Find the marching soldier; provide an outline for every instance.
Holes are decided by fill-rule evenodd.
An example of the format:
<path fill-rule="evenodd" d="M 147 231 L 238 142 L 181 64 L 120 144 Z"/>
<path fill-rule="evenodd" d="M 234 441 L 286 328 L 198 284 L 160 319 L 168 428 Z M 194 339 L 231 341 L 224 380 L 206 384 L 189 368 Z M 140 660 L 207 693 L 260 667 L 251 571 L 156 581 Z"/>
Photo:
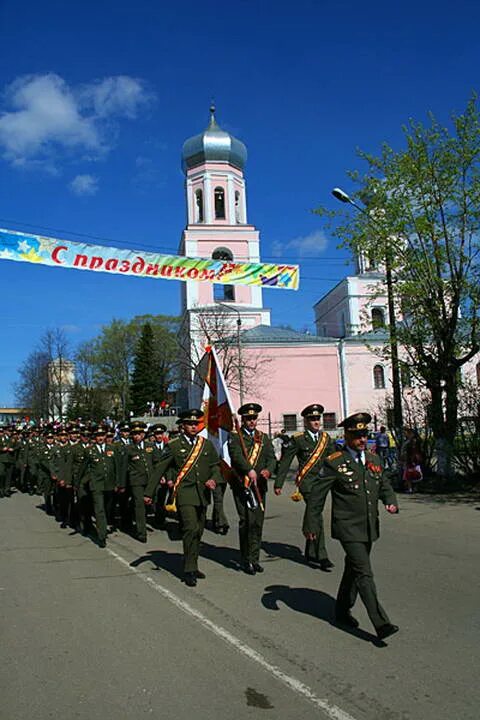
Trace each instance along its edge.
<path fill-rule="evenodd" d="M 166 512 L 165 507 L 168 498 L 169 488 L 165 477 L 161 477 L 159 483 L 154 501 L 155 515 L 155 520 L 156 524 L 159 529 L 165 529 Z M 167 430 L 166 426 L 161 423 L 156 423 L 150 429 L 151 438 L 154 448 L 152 459 L 155 468 L 158 463 L 161 459 L 165 445 L 165 434 Z"/>
<path fill-rule="evenodd" d="M 118 502 L 118 508 L 120 516 L 120 525 L 122 530 L 129 530 L 131 526 L 131 522 L 129 502 L 129 495 L 125 490 L 126 485 L 127 463 L 127 457 L 126 450 L 127 446 L 131 444 L 130 431 L 130 424 L 127 422 L 122 422 L 118 427 L 118 437 L 114 442 L 115 459 L 116 469 L 116 486 L 123 489 L 117 497 L 112 511 L 115 516 L 115 506 Z"/>
<path fill-rule="evenodd" d="M 133 422 L 130 428 L 132 442 L 125 445 L 125 467 L 126 471 L 125 480 L 121 477 L 118 483 L 119 486 L 126 485 L 133 503 L 136 528 L 135 538 L 142 543 L 147 543 L 146 516 L 144 500 L 145 489 L 152 479 L 153 473 L 153 456 L 154 448 L 153 444 L 145 441 L 146 424 L 142 422 Z"/>
<path fill-rule="evenodd" d="M 276 496 L 281 494 L 288 470 L 295 456 L 298 458 L 299 467 L 296 479 L 297 490 L 292 496 L 292 500 L 299 500 L 303 497 L 306 503 L 314 485 L 320 482 L 322 477 L 324 458 L 334 451 L 334 443 L 326 432 L 320 430 L 321 419 L 324 409 L 321 404 L 313 404 L 304 408 L 301 413 L 305 421 L 305 428 L 304 432 L 295 433 L 285 445 L 278 466 L 274 489 Z M 316 525 L 315 540 L 307 539 L 305 550 L 305 559 L 310 563 L 318 564 L 321 570 L 328 571 L 334 566 L 328 557 L 325 542 L 322 514 L 320 510 L 316 517 Z"/>
<path fill-rule="evenodd" d="M 169 468 L 176 471 L 176 479 L 173 485 L 173 503 L 177 508 L 181 519 L 184 559 L 184 579 L 187 586 L 192 587 L 196 586 L 197 580 L 205 578 L 205 574 L 198 569 L 199 547 L 205 524 L 206 508 L 210 501 L 210 491 L 214 489 L 220 478 L 219 463 L 220 459 L 213 445 L 209 440 L 199 436 L 199 423 L 204 414 L 199 409 L 191 409 L 181 413 L 179 417 L 181 431 L 179 436 L 169 442 L 164 449 L 162 457 L 155 468 L 155 475 L 145 493 L 145 504 L 151 504 L 158 482 Z"/>
<path fill-rule="evenodd" d="M 391 623 L 387 614 L 378 601 L 370 560 L 370 554 L 373 542 L 379 538 L 378 500 L 382 501 L 389 513 L 398 513 L 397 499 L 388 479 L 388 471 L 384 469 L 380 458 L 367 450 L 368 426 L 372 417 L 366 413 L 357 413 L 344 419 L 340 425 L 345 431 L 345 448 L 327 456 L 324 464 L 325 473 L 320 483 L 315 484 L 308 498 L 304 526 L 304 532 L 307 538 L 313 540 L 317 531 L 317 510 L 322 509 L 328 492 L 332 493 L 332 537 L 340 541 L 345 552 L 345 566 L 336 601 L 336 619 L 338 623 L 354 628 L 358 627 L 358 622 L 350 613 L 359 593 L 379 639 L 383 640 L 397 632 L 399 628 Z"/>
<path fill-rule="evenodd" d="M 15 450 L 14 445 L 9 436 L 5 428 L 0 428 L 0 498 L 9 497 L 10 493 L 10 467 L 15 463 Z"/>
<path fill-rule="evenodd" d="M 71 447 L 68 443 L 68 434 L 62 427 L 57 434 L 57 443 L 51 453 L 50 463 L 52 478 L 56 483 L 56 508 L 61 528 L 66 529 L 71 520 L 71 516 L 73 496 L 72 461 Z"/>
<path fill-rule="evenodd" d="M 231 433 L 229 440 L 229 451 L 232 468 L 238 477 L 232 480 L 232 488 L 239 519 L 239 534 L 241 565 L 244 572 L 250 575 L 263 572 L 263 568 L 259 563 L 259 559 L 265 510 L 265 502 L 267 490 L 267 482 L 275 470 L 276 460 L 272 443 L 269 436 L 257 429 L 258 415 L 263 408 L 257 403 L 246 403 L 239 408 L 238 413 L 243 421 L 238 433 Z"/>
<path fill-rule="evenodd" d="M 106 547 L 107 531 L 107 521 L 111 514 L 111 507 L 113 500 L 115 485 L 115 463 L 114 450 L 111 444 L 106 444 L 106 429 L 101 427 L 93 432 L 93 442 L 86 450 L 83 456 L 82 466 L 79 473 L 80 481 L 83 487 L 88 486 L 92 498 L 99 546 L 102 548 Z"/>
<path fill-rule="evenodd" d="M 44 497 L 45 510 L 48 515 L 52 515 L 56 514 L 55 503 L 55 481 L 52 476 L 53 475 L 52 464 L 52 459 L 55 447 L 55 438 L 52 430 L 48 429 L 45 432 L 44 441 L 39 445 L 37 457 L 37 478 L 38 486 Z"/>

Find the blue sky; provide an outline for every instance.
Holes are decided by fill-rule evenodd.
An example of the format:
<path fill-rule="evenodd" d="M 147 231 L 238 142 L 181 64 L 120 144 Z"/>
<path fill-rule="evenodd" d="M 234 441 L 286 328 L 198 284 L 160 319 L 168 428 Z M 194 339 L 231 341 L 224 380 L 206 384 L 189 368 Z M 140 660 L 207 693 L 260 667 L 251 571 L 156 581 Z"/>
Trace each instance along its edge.
<path fill-rule="evenodd" d="M 245 141 L 250 155 L 246 170 L 249 220 L 261 231 L 262 259 L 275 262 L 275 254 L 302 267 L 300 291 L 264 290 L 264 304 L 272 309 L 273 323 L 314 331 L 312 304 L 346 273 L 345 256 L 328 237 L 320 219 L 309 211 L 319 204 L 335 205 L 329 191 L 337 184 L 349 189 L 345 171 L 359 166 L 355 148 L 376 152 L 383 140 L 399 148 L 402 143 L 401 125 L 411 117 L 423 120 L 430 109 L 445 123 L 453 110 L 462 111 L 471 92 L 478 89 L 480 7 L 473 2 L 334 3 L 308 0 L 223 3 L 186 1 L 82 2 L 0 0 L 0 226 L 86 241 L 175 252 L 186 219 L 180 156 L 183 140 L 206 127 L 211 97 L 216 98 L 218 124 Z M 2 347 L 0 357 L 0 405 L 14 402 L 15 371 L 47 328 L 64 326 L 73 345 L 92 336 L 114 317 L 128 318 L 145 313 L 178 314 L 180 293 L 177 282 L 112 276 L 0 261 Z"/>

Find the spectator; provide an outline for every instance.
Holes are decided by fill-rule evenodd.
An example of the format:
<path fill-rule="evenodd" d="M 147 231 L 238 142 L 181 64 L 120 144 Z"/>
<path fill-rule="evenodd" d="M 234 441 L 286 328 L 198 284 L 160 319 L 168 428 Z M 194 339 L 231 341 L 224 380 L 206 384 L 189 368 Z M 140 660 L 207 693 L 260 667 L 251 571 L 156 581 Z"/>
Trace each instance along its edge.
<path fill-rule="evenodd" d="M 421 466 L 423 461 L 423 456 L 420 439 L 414 430 L 410 428 L 405 428 L 405 439 L 401 451 L 401 460 L 403 468 L 403 482 L 405 492 L 409 494 L 413 493 L 416 485 L 423 480 L 423 474 Z"/>
<path fill-rule="evenodd" d="M 385 468 L 389 466 L 389 438 L 386 432 L 385 426 L 381 426 L 379 432 L 376 433 L 375 437 L 376 449 L 376 453 L 382 460 Z"/>

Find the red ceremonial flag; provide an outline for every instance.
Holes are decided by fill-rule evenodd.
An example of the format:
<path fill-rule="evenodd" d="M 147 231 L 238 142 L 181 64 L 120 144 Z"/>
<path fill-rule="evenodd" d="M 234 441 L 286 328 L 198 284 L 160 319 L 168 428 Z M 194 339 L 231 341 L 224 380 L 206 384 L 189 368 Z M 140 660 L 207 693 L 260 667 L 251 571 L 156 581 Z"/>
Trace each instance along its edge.
<path fill-rule="evenodd" d="M 221 369 L 215 349 L 207 346 L 206 350 L 207 358 L 207 368 L 202 400 L 202 410 L 204 414 L 203 422 L 204 426 L 200 434 L 211 441 L 222 459 L 222 473 L 228 472 L 230 465 L 230 460 L 227 446 L 229 435 L 234 426 L 232 405 L 227 385 Z"/>

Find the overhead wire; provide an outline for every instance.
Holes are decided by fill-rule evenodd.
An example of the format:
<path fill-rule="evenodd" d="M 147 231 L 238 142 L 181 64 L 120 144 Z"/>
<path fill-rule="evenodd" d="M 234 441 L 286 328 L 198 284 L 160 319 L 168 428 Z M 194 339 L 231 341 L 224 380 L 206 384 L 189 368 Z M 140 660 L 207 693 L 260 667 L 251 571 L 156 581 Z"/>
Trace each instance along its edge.
<path fill-rule="evenodd" d="M 130 242 L 113 238 L 79 232 L 68 229 L 57 228 L 40 224 L 29 223 L 0 217 L 0 222 L 10 224 L 14 226 L 32 228 L 36 231 L 35 234 L 39 234 L 39 230 L 56 233 L 109 243 L 113 243 L 113 246 L 127 246 L 131 249 L 146 250 L 151 250 L 158 253 L 162 253 L 175 256 L 178 252 L 178 244 L 175 248 L 161 247 L 146 243 L 141 246 L 134 242 Z M 276 255 L 262 255 L 263 260 L 274 262 L 278 264 L 293 261 L 297 263 L 306 262 L 318 262 L 348 265 L 348 260 L 344 258 L 332 257 L 321 255 L 289 255 L 280 257 Z M 246 257 L 239 256 L 235 259 L 240 262 L 246 262 L 250 259 Z M 6 228 L 13 230 L 16 228 Z"/>

